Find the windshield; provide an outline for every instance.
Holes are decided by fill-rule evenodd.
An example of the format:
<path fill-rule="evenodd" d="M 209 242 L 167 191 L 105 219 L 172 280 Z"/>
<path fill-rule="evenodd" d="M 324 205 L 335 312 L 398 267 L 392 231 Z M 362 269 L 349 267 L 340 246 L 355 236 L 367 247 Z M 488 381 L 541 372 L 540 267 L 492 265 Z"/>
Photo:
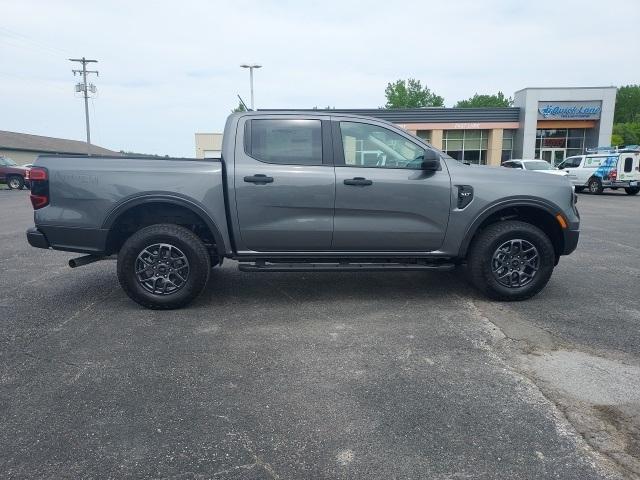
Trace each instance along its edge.
<path fill-rule="evenodd" d="M 17 164 L 10 158 L 6 157 L 2 157 L 2 160 L 4 160 L 4 165 L 9 166 L 16 166 Z"/>
<path fill-rule="evenodd" d="M 545 161 L 542 160 L 540 161 L 523 162 L 526 170 L 551 170 L 553 169 L 549 163 Z"/>

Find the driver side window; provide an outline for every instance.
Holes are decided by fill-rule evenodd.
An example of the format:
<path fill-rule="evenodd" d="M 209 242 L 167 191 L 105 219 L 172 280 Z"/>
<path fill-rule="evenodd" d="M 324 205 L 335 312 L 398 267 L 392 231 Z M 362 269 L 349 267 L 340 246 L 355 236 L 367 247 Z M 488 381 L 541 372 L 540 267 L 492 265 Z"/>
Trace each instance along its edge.
<path fill-rule="evenodd" d="M 581 157 L 571 157 L 566 159 L 563 163 L 563 167 L 566 168 L 576 168 L 580 166 L 581 161 Z"/>
<path fill-rule="evenodd" d="M 385 128 L 374 125 L 354 122 L 340 122 L 340 128 L 344 153 L 344 166 L 359 167 L 421 169 L 425 150 L 402 136 Z"/>

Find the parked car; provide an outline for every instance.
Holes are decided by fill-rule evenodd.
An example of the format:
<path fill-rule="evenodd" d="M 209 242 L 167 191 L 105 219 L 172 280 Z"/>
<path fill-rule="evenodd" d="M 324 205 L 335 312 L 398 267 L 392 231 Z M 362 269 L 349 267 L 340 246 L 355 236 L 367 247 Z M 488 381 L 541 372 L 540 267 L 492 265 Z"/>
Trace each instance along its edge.
<path fill-rule="evenodd" d="M 160 158 L 39 156 L 31 173 L 35 226 L 26 232 L 31 246 L 90 254 L 70 261 L 73 267 L 118 254 L 117 276 L 124 291 L 135 301 L 148 308 L 165 309 L 186 305 L 204 289 L 211 268 L 230 258 L 238 261 L 240 270 L 253 272 L 450 270 L 466 262 L 471 282 L 491 299 L 520 300 L 536 295 L 547 283 L 560 257 L 575 250 L 579 235 L 579 218 L 572 186 L 564 178 L 463 164 L 392 124 L 373 118 L 317 112 L 247 112 L 232 114 L 226 122 L 221 159 L 198 160 Z"/>
<path fill-rule="evenodd" d="M 568 173 L 558 169 L 545 160 L 525 159 L 513 159 L 502 163 L 502 167 L 511 168 L 532 171 L 540 173 L 555 175 L 564 177 L 568 177 Z"/>
<path fill-rule="evenodd" d="M 0 156 L 0 181 L 6 183 L 10 189 L 23 189 L 28 182 L 26 180 L 26 176 L 29 169 L 18 165 L 9 157 Z"/>
<path fill-rule="evenodd" d="M 569 174 L 570 181 L 575 185 L 576 191 L 581 192 L 587 187 L 590 193 L 599 194 L 606 188 L 623 188 L 628 195 L 636 195 L 640 190 L 640 152 L 623 152 L 621 153 L 595 154 L 580 155 L 569 157 L 560 164 L 559 168 Z"/>

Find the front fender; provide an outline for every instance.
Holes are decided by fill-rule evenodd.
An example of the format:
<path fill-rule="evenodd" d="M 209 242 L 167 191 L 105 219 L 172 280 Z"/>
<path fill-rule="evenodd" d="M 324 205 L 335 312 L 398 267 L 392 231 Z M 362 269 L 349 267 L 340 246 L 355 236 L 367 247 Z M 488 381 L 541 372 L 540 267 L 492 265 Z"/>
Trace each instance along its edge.
<path fill-rule="evenodd" d="M 547 213 L 554 218 L 557 213 L 564 211 L 556 204 L 548 200 L 537 197 L 521 196 L 504 198 L 500 199 L 484 207 L 482 211 L 466 226 L 459 249 L 458 256 L 462 258 L 466 256 L 468 248 L 479 227 L 491 216 L 501 211 L 516 207 L 531 207 L 539 209 Z"/>

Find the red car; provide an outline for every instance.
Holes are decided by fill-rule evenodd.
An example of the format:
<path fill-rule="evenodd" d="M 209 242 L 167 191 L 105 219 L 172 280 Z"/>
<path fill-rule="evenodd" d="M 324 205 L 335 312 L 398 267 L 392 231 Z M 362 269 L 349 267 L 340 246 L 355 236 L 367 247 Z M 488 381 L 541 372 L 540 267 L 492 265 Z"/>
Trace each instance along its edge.
<path fill-rule="evenodd" d="M 6 183 L 10 189 L 23 189 L 26 185 L 28 186 L 27 174 L 30 169 L 17 165 L 11 158 L 0 156 L 0 182 Z"/>

